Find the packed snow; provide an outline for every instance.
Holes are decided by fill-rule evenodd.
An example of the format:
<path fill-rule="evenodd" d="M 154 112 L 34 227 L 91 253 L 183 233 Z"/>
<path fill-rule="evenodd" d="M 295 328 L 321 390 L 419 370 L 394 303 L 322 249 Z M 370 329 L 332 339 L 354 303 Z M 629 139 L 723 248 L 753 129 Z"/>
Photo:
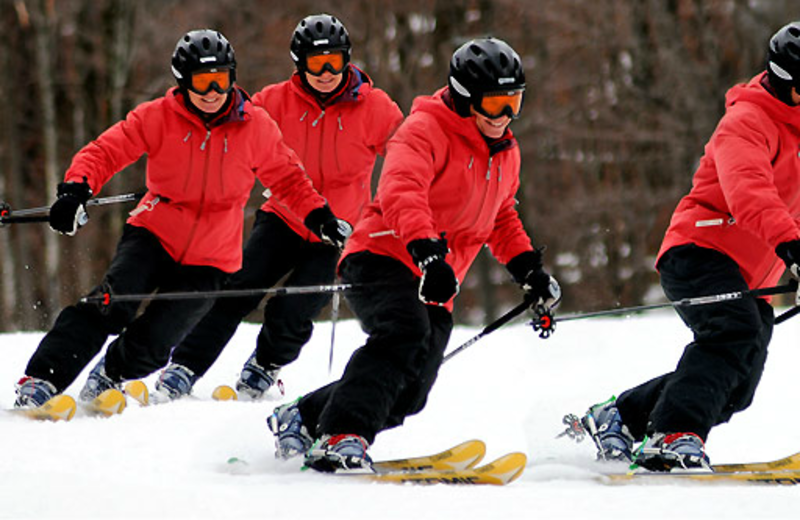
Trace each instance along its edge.
<path fill-rule="evenodd" d="M 337 323 L 333 369 L 329 372 L 330 322 L 321 322 L 299 360 L 281 373 L 286 396 L 274 389 L 263 402 L 216 402 L 209 398 L 215 385 L 234 382 L 242 364 L 254 347 L 258 326 L 243 324 L 215 366 L 196 384 L 193 398 L 146 408 L 131 404 L 122 415 L 106 419 L 78 415 L 69 423 L 36 422 L 0 411 L 0 518 L 254 518 L 281 519 L 317 518 L 353 520 L 447 518 L 461 519 L 564 518 L 796 518 L 800 488 L 756 485 L 652 484 L 608 486 L 596 479 L 607 468 L 595 461 L 592 443 L 557 439 L 565 412 L 583 413 L 587 406 L 673 368 L 691 334 L 670 310 L 621 318 L 593 319 L 561 323 L 552 338 L 543 341 L 521 319 L 483 338 L 444 364 L 426 409 L 399 428 L 380 434 L 370 451 L 374 458 L 394 458 L 435 452 L 472 437 L 483 439 L 488 445 L 486 461 L 513 450 L 527 453 L 530 463 L 519 480 L 505 487 L 431 486 L 376 484 L 300 471 L 300 460 L 276 461 L 273 440 L 264 422 L 273 407 L 326 383 L 339 375 L 353 350 L 365 340 L 356 320 Z M 752 407 L 711 432 L 707 447 L 712 462 L 764 461 L 800 451 L 799 393 L 791 385 L 800 365 L 799 318 L 777 326 L 764 378 Z M 15 385 L 43 333 L 0 334 L 0 409 L 12 407 Z M 479 332 L 478 328 L 456 327 L 450 344 L 453 349 Z M 67 391 L 76 397 L 89 369 Z"/>

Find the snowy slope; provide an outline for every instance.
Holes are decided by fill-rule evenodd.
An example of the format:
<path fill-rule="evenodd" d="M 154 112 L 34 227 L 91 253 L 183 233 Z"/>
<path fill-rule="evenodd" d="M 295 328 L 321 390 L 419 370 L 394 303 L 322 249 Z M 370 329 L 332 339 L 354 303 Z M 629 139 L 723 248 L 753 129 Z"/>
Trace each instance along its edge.
<path fill-rule="evenodd" d="M 598 468 L 590 441 L 579 445 L 556 439 L 564 412 L 581 412 L 589 405 L 672 368 L 690 334 L 671 311 L 627 318 L 586 320 L 560 324 L 554 336 L 544 342 L 521 322 L 494 332 L 444 365 L 425 411 L 409 419 L 404 427 L 380 434 L 371 451 L 376 459 L 434 452 L 471 437 L 487 441 L 489 458 L 520 449 L 529 455 L 530 465 L 520 480 L 504 488 L 430 487 L 369 484 L 298 471 L 298 461 L 282 462 L 273 459 L 273 440 L 263 421 L 273 406 L 327 382 L 330 325 L 322 322 L 300 360 L 282 372 L 288 395 L 272 394 L 265 403 L 213 402 L 209 396 L 215 384 L 232 383 L 254 344 L 257 326 L 243 325 L 217 364 L 196 386 L 195 397 L 151 408 L 130 407 L 123 415 L 109 419 L 79 417 L 69 423 L 38 423 L 0 412 L 0 518 L 345 518 L 349 520 L 448 518 L 797 518 L 800 488 L 721 485 L 638 485 L 609 488 L 592 480 Z M 790 386 L 800 364 L 797 341 L 800 318 L 777 327 L 765 376 L 753 407 L 712 432 L 707 448 L 713 462 L 767 460 L 800 451 L 799 393 Z M 0 334 L 0 409 L 12 406 L 15 385 L 42 334 Z M 333 375 L 338 375 L 363 336 L 355 321 L 339 322 Z M 477 333 L 478 329 L 457 328 L 450 346 L 457 346 Z M 85 379 L 85 372 L 67 392 L 76 395 Z M 247 465 L 226 464 L 232 455 L 248 461 Z"/>

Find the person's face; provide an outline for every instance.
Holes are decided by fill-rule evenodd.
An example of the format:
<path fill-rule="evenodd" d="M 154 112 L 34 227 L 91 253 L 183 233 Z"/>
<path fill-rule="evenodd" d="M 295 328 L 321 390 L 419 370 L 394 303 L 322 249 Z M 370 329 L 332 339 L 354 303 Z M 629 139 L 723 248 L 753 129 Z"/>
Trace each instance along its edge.
<path fill-rule="evenodd" d="M 189 89 L 188 92 L 191 103 L 200 110 L 205 113 L 213 114 L 219 111 L 225 103 L 229 94 L 227 93 L 220 93 L 212 89 L 205 94 L 198 94 Z"/>
<path fill-rule="evenodd" d="M 794 86 L 791 91 L 791 94 L 792 100 L 795 105 L 800 105 L 800 94 Z"/>
<path fill-rule="evenodd" d="M 308 83 L 313 89 L 321 93 L 325 94 L 333 92 L 340 84 L 343 78 L 343 73 L 333 74 L 326 70 L 321 75 L 317 76 L 311 74 L 305 71 L 305 76 Z"/>
<path fill-rule="evenodd" d="M 470 110 L 475 119 L 475 122 L 478 129 L 483 135 L 491 139 L 497 139 L 502 137 L 511 121 L 510 117 L 504 115 L 498 118 L 491 119 L 479 113 L 471 106 Z"/>

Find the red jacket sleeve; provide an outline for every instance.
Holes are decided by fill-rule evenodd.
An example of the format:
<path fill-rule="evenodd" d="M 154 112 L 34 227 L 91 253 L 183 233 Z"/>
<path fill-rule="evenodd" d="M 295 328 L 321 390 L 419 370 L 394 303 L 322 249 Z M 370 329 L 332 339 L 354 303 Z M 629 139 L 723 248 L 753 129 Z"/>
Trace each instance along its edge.
<path fill-rule="evenodd" d="M 71 165 L 65 175 L 65 181 L 80 182 L 86 178 L 94 194 L 98 194 L 103 186 L 112 176 L 126 167 L 148 152 L 149 146 L 143 130 L 142 122 L 148 109 L 154 102 L 144 104 L 128 113 L 125 119 L 113 125 L 84 147 L 74 156 Z"/>
<path fill-rule="evenodd" d="M 780 243 L 798 238 L 797 226 L 775 185 L 771 161 L 777 147 L 777 131 L 765 115 L 760 118 L 758 112 L 740 105 L 733 107 L 721 122 L 714 138 L 715 156 L 720 186 L 731 213 L 739 226 L 753 234 L 762 238 L 774 248 Z"/>

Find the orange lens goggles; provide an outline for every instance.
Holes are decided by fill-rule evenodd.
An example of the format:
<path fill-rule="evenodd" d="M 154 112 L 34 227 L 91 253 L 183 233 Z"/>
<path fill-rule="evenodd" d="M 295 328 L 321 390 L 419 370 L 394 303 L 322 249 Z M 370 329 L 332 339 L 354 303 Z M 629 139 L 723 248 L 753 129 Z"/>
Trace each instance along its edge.
<path fill-rule="evenodd" d="M 326 70 L 334 74 L 339 74 L 344 70 L 345 62 L 343 51 L 335 51 L 318 54 L 308 55 L 306 59 L 306 68 L 309 73 L 316 76 L 320 76 Z"/>
<path fill-rule="evenodd" d="M 212 88 L 220 93 L 227 93 L 231 88 L 231 76 L 229 70 L 221 70 L 213 69 L 208 71 L 195 73 L 191 76 L 191 90 L 198 94 L 207 94 Z"/>
<path fill-rule="evenodd" d="M 490 118 L 498 118 L 506 115 L 512 118 L 516 118 L 519 114 L 522 106 L 523 94 L 522 89 L 517 91 L 490 93 L 484 94 L 480 103 L 479 112 Z"/>

